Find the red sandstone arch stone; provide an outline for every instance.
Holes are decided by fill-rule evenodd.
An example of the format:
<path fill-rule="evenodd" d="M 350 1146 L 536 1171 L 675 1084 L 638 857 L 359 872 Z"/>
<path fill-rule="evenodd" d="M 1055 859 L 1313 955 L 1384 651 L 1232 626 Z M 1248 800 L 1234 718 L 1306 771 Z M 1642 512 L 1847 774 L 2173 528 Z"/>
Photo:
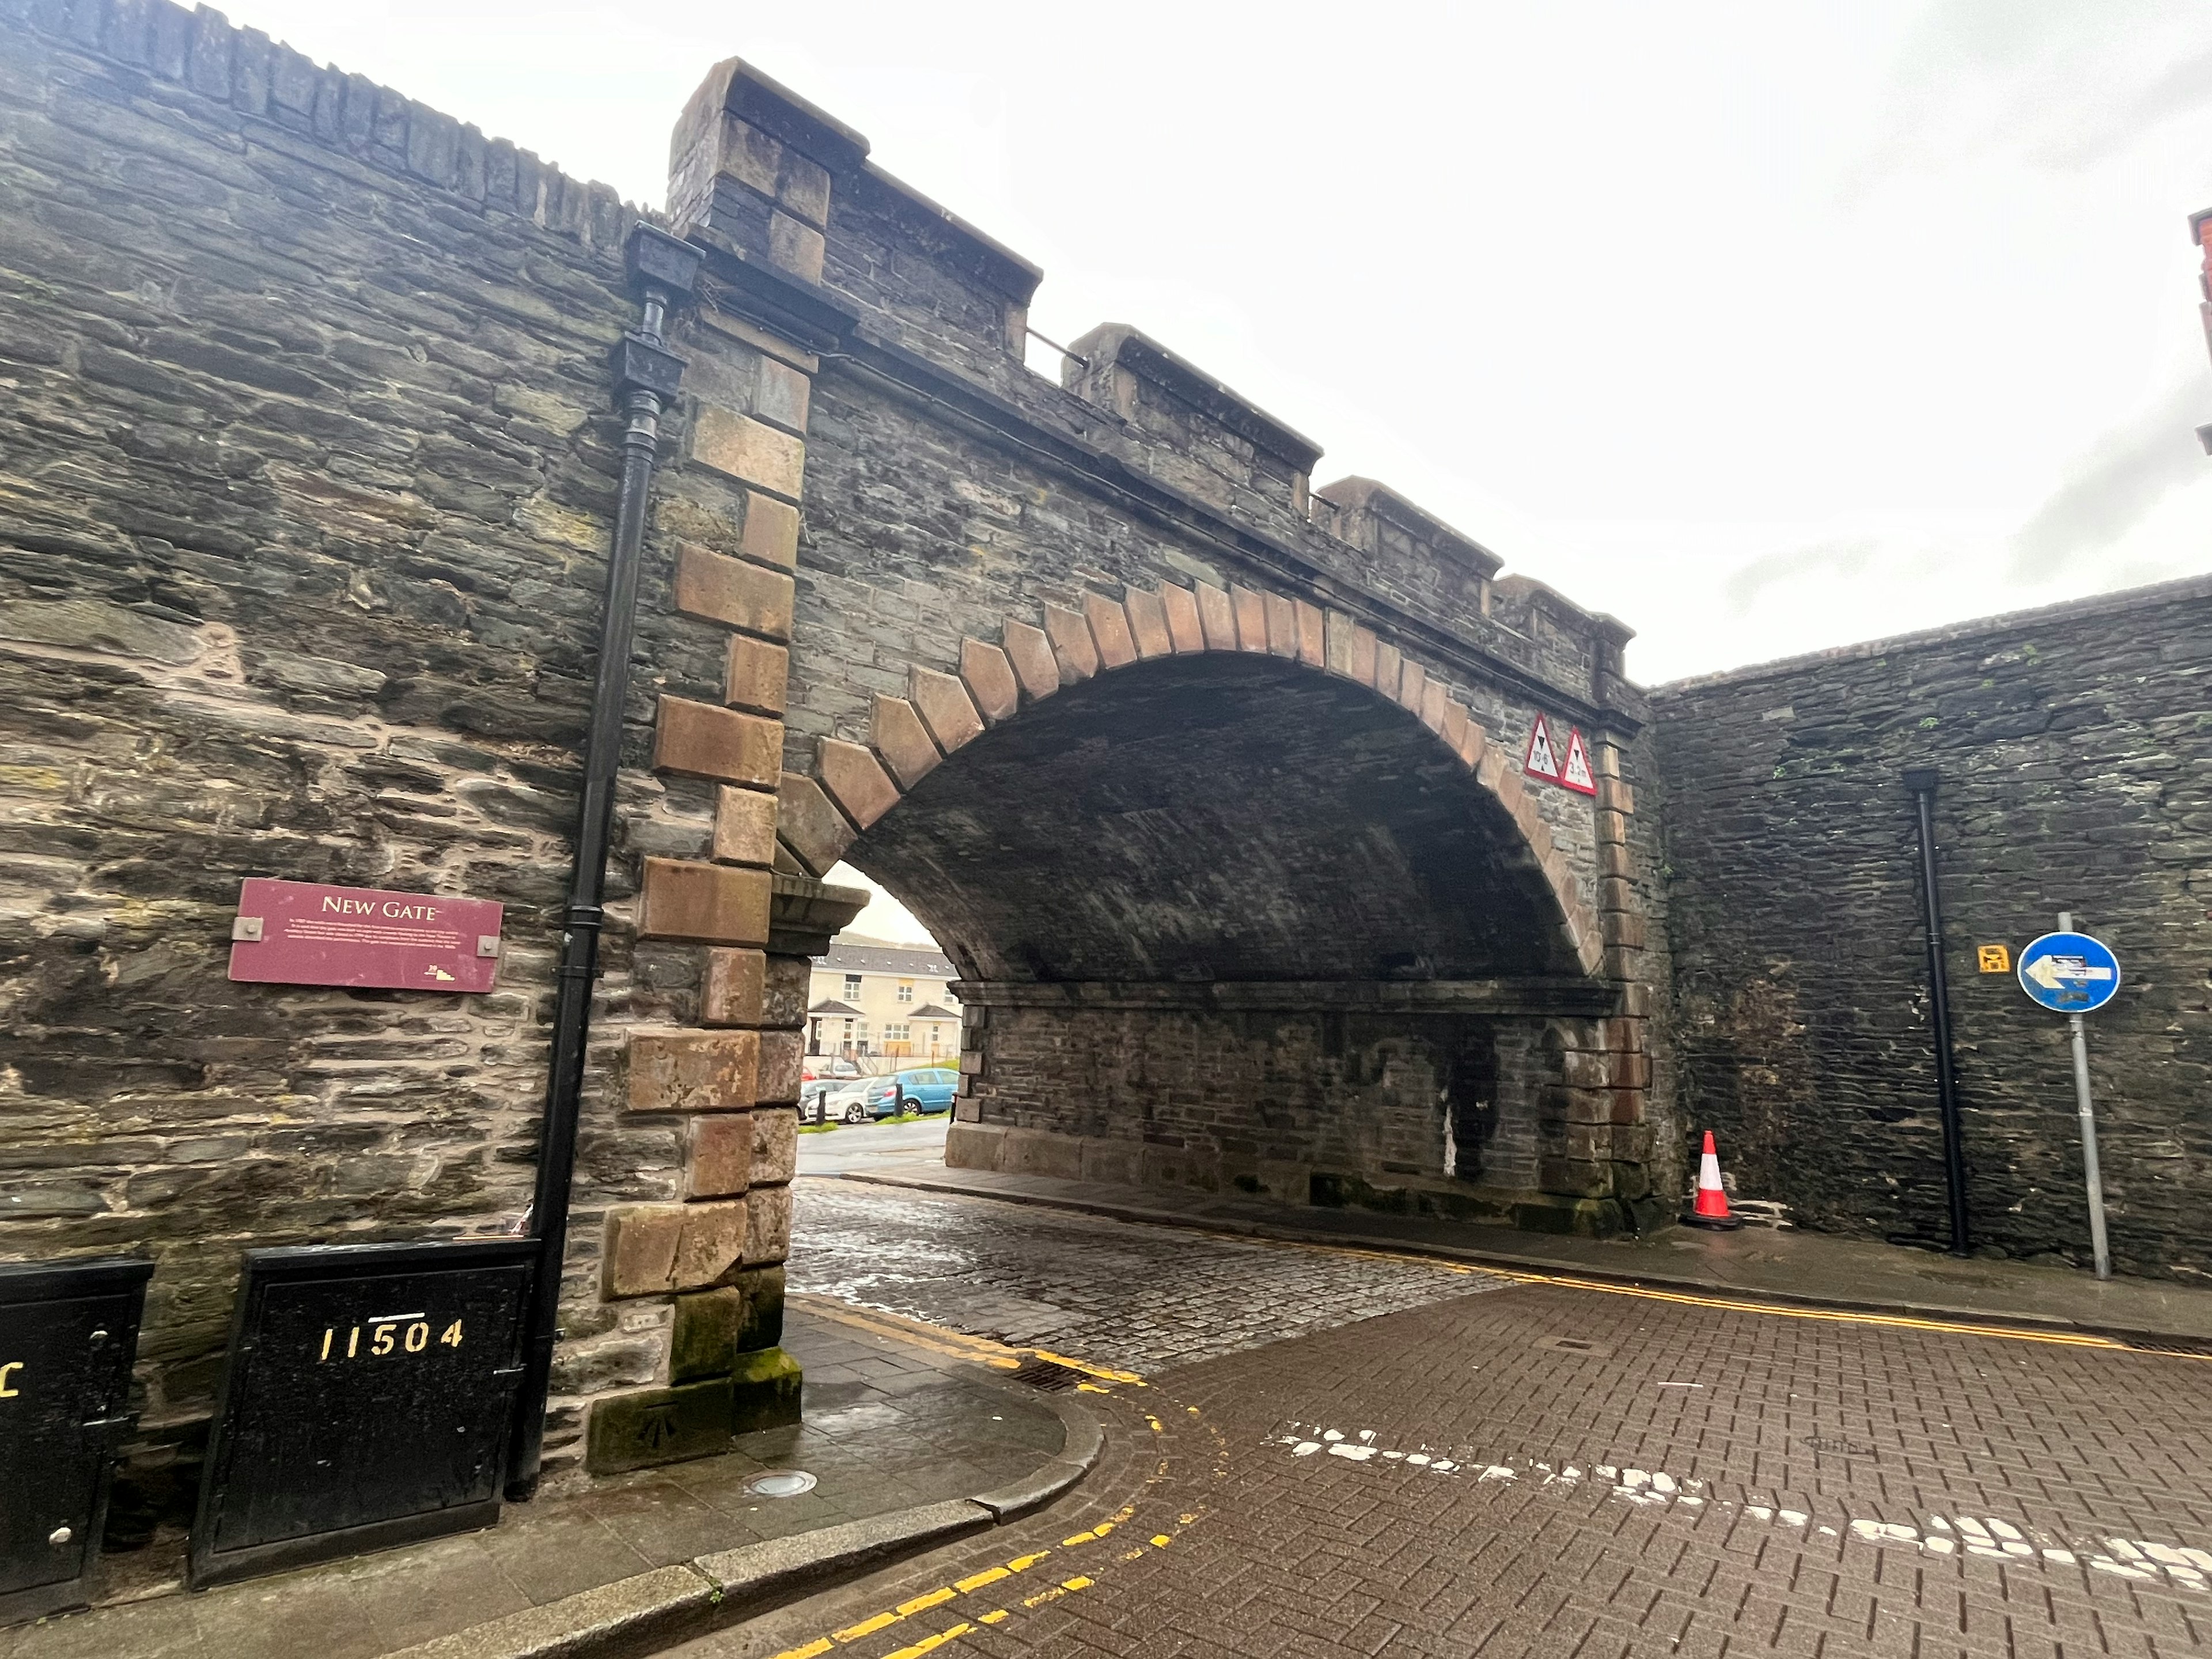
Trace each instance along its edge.
<path fill-rule="evenodd" d="M 1346 615 L 1249 587 L 1169 584 L 1154 592 L 1131 586 L 1121 602 L 1085 589 L 1080 611 L 1047 605 L 1041 626 L 1022 618 L 1006 618 L 1000 643 L 963 638 L 959 676 L 916 666 L 910 670 L 908 698 L 876 696 L 868 744 L 823 738 L 811 775 L 784 775 L 780 835 L 793 857 L 818 875 L 830 870 L 854 840 L 941 762 L 987 729 L 1065 686 L 1154 657 L 1210 651 L 1266 653 L 1368 686 L 1418 718 L 1506 811 L 1543 878 L 1562 927 L 1586 973 L 1600 976 L 1606 966 L 1606 941 L 1596 915 L 1580 894 L 1574 870 L 1522 785 L 1510 754 L 1494 746 L 1454 689 Z"/>

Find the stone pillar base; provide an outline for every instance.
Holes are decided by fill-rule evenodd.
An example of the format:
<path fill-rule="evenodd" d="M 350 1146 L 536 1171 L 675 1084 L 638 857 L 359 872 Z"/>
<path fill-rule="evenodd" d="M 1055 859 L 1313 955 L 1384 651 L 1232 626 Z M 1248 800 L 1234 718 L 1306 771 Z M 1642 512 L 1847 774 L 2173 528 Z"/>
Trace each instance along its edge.
<path fill-rule="evenodd" d="M 609 1474 L 729 1452 L 734 1436 L 799 1423 L 803 1371 L 799 1363 L 779 1346 L 741 1354 L 732 1372 L 702 1381 L 602 1397 L 592 1402 L 586 1467 L 592 1474 Z"/>

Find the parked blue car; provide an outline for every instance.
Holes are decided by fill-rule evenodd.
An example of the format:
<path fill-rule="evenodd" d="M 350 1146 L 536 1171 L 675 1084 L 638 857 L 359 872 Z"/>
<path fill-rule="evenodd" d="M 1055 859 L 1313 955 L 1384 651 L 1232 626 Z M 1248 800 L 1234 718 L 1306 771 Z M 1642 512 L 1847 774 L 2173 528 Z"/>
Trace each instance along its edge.
<path fill-rule="evenodd" d="M 951 1110 L 956 1091 L 958 1074 L 954 1069 L 925 1068 L 906 1071 L 880 1079 L 871 1085 L 863 1097 L 869 1117 L 882 1118 L 905 1113 L 933 1113 Z"/>

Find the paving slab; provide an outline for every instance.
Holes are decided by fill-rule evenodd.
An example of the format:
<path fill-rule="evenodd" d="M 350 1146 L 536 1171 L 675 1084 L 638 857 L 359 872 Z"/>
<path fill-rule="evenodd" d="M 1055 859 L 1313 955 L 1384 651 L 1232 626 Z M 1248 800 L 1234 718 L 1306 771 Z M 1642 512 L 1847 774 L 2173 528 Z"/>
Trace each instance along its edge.
<path fill-rule="evenodd" d="M 785 1346 L 806 1369 L 801 1424 L 741 1437 L 726 1455 L 553 1490 L 528 1504 L 509 1505 L 494 1528 L 190 1594 L 180 1589 L 180 1565 L 116 1556 L 107 1571 L 129 1599 L 0 1632 L 0 1659 L 104 1659 L 124 1655 L 177 1659 L 368 1659 L 404 1651 L 420 1659 L 574 1656 L 636 1650 L 736 1614 L 725 1596 L 732 1584 L 817 1583 L 945 1534 L 950 1513 L 962 1524 L 992 1526 L 1000 1510 L 973 1499 L 1017 1492 L 1039 1501 L 1079 1480 L 1097 1443 L 1096 1422 L 1068 1401 L 1049 1398 L 889 1323 L 843 1321 L 794 1304 L 787 1312 Z M 787 1500 L 755 1496 L 746 1482 L 766 1469 L 790 1468 L 816 1475 L 814 1490 Z"/>
<path fill-rule="evenodd" d="M 1229 1233 L 1417 1251 L 1511 1270 L 1589 1275 L 1656 1287 L 1939 1318 L 2047 1325 L 2153 1346 L 2212 1348 L 2212 1291 L 2166 1281 L 2124 1277 L 2100 1282 L 2086 1272 L 2011 1261 L 1967 1258 L 1786 1228 L 1747 1227 L 1732 1233 L 1669 1226 L 1648 1237 L 1606 1240 L 1550 1237 L 1480 1224 L 1278 1204 L 1241 1197 L 945 1168 L 912 1160 L 801 1177 L 807 1182 L 837 1181 L 1037 1205 L 1121 1219 Z"/>

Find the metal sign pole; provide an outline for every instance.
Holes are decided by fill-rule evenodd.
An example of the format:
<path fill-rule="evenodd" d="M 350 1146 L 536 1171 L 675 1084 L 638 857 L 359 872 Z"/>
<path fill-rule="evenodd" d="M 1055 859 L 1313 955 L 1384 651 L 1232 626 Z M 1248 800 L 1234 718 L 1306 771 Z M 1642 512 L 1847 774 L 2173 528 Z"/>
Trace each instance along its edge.
<path fill-rule="evenodd" d="M 2085 1018 L 2081 1012 L 2069 1015 L 2071 1048 L 2081 1137 L 2095 1276 L 2101 1280 L 2111 1278 L 2110 1258 L 2087 1048 Z M 2073 932 L 2072 913 L 2061 912 L 2057 919 L 2060 933 Z"/>

